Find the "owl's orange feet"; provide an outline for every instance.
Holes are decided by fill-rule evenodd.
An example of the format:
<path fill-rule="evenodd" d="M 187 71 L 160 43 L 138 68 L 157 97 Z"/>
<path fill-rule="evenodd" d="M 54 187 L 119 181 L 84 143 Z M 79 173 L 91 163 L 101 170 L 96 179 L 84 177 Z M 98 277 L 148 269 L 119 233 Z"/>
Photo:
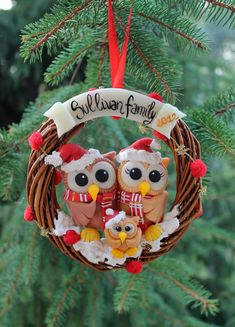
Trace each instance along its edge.
<path fill-rule="evenodd" d="M 81 234 L 81 240 L 85 242 L 89 242 L 96 241 L 100 240 L 100 236 L 99 232 L 95 229 L 91 228 L 86 228 L 82 230 L 80 236 Z"/>
<path fill-rule="evenodd" d="M 158 225 L 153 225 L 149 226 L 146 230 L 144 234 L 146 240 L 150 242 L 157 240 L 161 235 L 163 231 L 162 232 L 162 228 Z"/>
<path fill-rule="evenodd" d="M 121 259 L 124 257 L 124 252 L 122 250 L 115 248 L 112 249 L 112 254 L 114 258 Z"/>
<path fill-rule="evenodd" d="M 137 247 L 133 247 L 129 248 L 126 252 L 125 250 L 125 253 L 128 257 L 132 257 L 133 256 L 137 253 L 138 249 Z"/>

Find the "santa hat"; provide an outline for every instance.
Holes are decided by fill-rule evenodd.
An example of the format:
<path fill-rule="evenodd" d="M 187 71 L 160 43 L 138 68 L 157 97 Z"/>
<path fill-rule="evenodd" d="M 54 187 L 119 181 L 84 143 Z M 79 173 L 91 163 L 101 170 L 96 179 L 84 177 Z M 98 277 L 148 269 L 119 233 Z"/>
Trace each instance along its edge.
<path fill-rule="evenodd" d="M 107 209 L 105 213 L 106 213 L 104 224 L 104 227 L 107 229 L 111 229 L 114 225 L 119 223 L 120 221 L 125 219 L 126 217 L 126 213 L 123 211 L 118 211 L 108 208 L 110 209 Z"/>
<path fill-rule="evenodd" d="M 157 149 L 157 150 L 161 148 L 159 143 L 154 139 L 150 138 L 143 138 L 138 140 L 128 147 L 120 151 L 116 158 L 117 161 L 121 163 L 123 161 L 139 161 L 149 163 L 149 164 L 160 163 L 162 159 L 161 157 L 161 153 L 159 152 L 154 152 L 153 149 Z"/>
<path fill-rule="evenodd" d="M 97 158 L 101 158 L 102 157 L 101 153 L 97 150 L 95 149 L 91 149 L 87 150 L 80 146 L 81 145 L 73 144 L 65 144 L 60 147 L 58 153 L 57 151 L 53 151 L 51 155 L 47 155 L 45 158 L 45 163 L 48 164 L 55 166 L 53 167 L 61 166 L 61 169 L 67 173 L 70 172 L 77 170 L 81 170 L 83 169 L 87 166 L 93 163 Z"/>

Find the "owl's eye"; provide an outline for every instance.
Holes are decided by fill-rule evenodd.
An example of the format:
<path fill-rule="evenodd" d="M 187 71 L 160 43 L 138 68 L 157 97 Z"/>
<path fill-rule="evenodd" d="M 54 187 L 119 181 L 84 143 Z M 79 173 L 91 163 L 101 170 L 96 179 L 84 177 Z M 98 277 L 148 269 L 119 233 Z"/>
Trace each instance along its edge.
<path fill-rule="evenodd" d="M 126 227 L 124 228 L 126 233 L 128 234 L 132 233 L 134 229 L 134 225 L 130 223 L 124 226 Z"/>
<path fill-rule="evenodd" d="M 152 170 L 149 174 L 149 178 L 151 182 L 155 183 L 159 181 L 161 179 L 162 175 L 158 170 Z"/>
<path fill-rule="evenodd" d="M 127 162 L 122 168 L 121 173 L 121 177 L 126 186 L 131 187 L 137 187 L 142 180 L 144 180 L 146 174 L 146 170 L 144 166 L 139 162 Z"/>
<path fill-rule="evenodd" d="M 87 191 L 87 189 L 91 181 L 91 177 L 89 172 L 85 169 L 84 170 L 71 172 L 67 174 L 67 181 L 68 187 L 72 190 L 76 192 L 82 193 L 86 193 Z"/>
<path fill-rule="evenodd" d="M 157 164 L 149 167 L 147 173 L 147 179 L 150 183 L 151 187 L 154 191 L 156 191 L 160 190 L 166 186 L 167 182 L 168 175 L 167 171 L 162 165 L 158 164 Z"/>
<path fill-rule="evenodd" d="M 132 168 L 132 169 L 128 171 L 127 169 L 127 173 L 129 173 L 131 178 L 134 180 L 138 180 L 142 177 L 142 173 L 140 169 L 138 168 Z"/>
<path fill-rule="evenodd" d="M 86 186 L 88 183 L 88 179 L 87 175 L 83 173 L 80 173 L 75 176 L 75 180 L 78 186 Z"/>
<path fill-rule="evenodd" d="M 115 224 L 115 225 L 112 226 L 111 231 L 112 229 L 112 234 L 117 236 L 122 230 L 121 226 Z"/>
<path fill-rule="evenodd" d="M 108 162 L 104 161 L 100 161 L 93 166 L 93 182 L 103 189 L 108 189 L 113 187 L 116 181 L 116 173 L 114 167 Z"/>
<path fill-rule="evenodd" d="M 105 183 L 108 179 L 109 178 L 109 174 L 107 170 L 103 169 L 100 169 L 96 171 L 95 176 L 97 180 L 101 183 Z"/>
<path fill-rule="evenodd" d="M 122 228 L 120 226 L 116 226 L 115 229 L 117 232 L 121 232 Z"/>

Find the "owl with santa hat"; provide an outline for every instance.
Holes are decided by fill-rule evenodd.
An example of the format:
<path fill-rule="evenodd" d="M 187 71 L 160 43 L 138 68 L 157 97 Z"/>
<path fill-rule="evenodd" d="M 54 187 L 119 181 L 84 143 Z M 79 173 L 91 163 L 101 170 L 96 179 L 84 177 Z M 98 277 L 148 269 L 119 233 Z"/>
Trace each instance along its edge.
<path fill-rule="evenodd" d="M 128 217 L 124 211 L 118 211 L 111 209 L 107 209 L 105 218 L 104 223 L 104 232 L 107 243 L 112 247 L 112 254 L 114 258 L 118 258 L 120 259 L 124 257 L 130 257 L 135 256 L 138 251 L 138 247 L 140 244 L 142 236 L 142 231 L 138 225 L 139 221 L 139 216 L 133 217 Z"/>
<path fill-rule="evenodd" d="M 149 241 L 153 241 L 159 238 L 162 232 L 161 227 L 156 224 L 162 221 L 168 197 L 168 192 L 165 190 L 168 182 L 168 174 L 167 167 L 169 162 L 169 158 L 162 158 L 160 152 L 155 150 L 159 150 L 160 146 L 155 139 L 148 138 L 142 138 L 135 142 L 127 148 L 120 151 L 116 158 L 116 159 L 120 164 L 117 177 L 118 181 L 118 208 L 124 211 L 131 216 L 139 216 L 141 220 L 142 228 L 144 231 L 145 240 Z"/>
<path fill-rule="evenodd" d="M 65 187 L 64 200 L 71 215 L 74 221 L 78 226 L 85 227 L 81 232 L 81 239 L 88 242 L 100 239 L 98 230 L 102 228 L 102 223 L 106 208 L 112 208 L 114 204 L 116 193 L 116 167 L 113 161 L 115 157 L 115 152 L 110 152 L 102 155 L 98 150 L 94 149 L 87 150 L 76 144 L 65 144 L 60 147 L 58 152 L 54 151 L 53 153 L 45 158 L 45 163 L 60 167 L 63 173 Z"/>

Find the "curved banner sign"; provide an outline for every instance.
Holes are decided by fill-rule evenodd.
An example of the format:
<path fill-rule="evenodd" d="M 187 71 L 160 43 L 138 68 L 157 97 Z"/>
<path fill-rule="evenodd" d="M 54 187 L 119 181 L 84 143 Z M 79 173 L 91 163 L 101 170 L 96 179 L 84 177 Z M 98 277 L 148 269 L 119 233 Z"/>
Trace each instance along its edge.
<path fill-rule="evenodd" d="M 178 119 L 182 118 L 186 115 L 180 111 L 175 107 L 167 103 L 161 102 L 143 94 L 124 89 L 112 88 L 105 88 L 103 89 L 96 89 L 76 96 L 63 103 L 58 102 L 53 105 L 44 115 L 49 118 L 53 119 L 57 128 L 57 132 L 59 137 L 67 132 L 77 125 L 96 118 L 107 116 L 115 116 L 132 120 L 151 128 L 170 138 L 170 134 Z"/>

